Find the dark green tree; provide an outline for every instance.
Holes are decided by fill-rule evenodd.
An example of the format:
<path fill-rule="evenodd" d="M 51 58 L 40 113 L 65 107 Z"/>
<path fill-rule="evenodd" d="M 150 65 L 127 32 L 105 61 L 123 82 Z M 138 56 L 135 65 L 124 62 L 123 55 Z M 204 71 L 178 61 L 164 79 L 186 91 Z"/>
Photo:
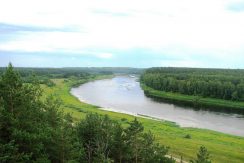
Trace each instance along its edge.
<path fill-rule="evenodd" d="M 80 122 L 77 127 L 78 133 L 78 137 L 80 142 L 83 143 L 83 146 L 85 150 L 87 163 L 88 162 L 92 162 L 96 161 L 97 162 L 105 162 L 109 160 L 109 156 L 111 152 L 113 139 L 114 135 L 114 131 L 113 127 L 114 127 L 116 123 L 106 116 L 100 116 L 97 114 L 88 114 L 85 119 Z"/>
<path fill-rule="evenodd" d="M 150 132 L 146 133 L 144 133 L 143 136 L 142 153 L 141 153 L 143 157 L 142 158 L 142 162 L 149 163 L 153 162 L 154 163 L 173 163 L 176 162 L 172 159 L 164 156 L 168 153 L 169 149 L 169 147 L 167 147 L 160 145 L 157 143 L 155 143 L 155 139 L 152 133 Z"/>
<path fill-rule="evenodd" d="M 210 155 L 206 147 L 202 146 L 201 146 L 198 153 L 197 154 L 197 159 L 193 161 L 192 159 L 191 162 L 192 163 L 211 163 L 210 156 Z"/>
<path fill-rule="evenodd" d="M 133 162 L 137 162 L 136 163 L 141 161 L 141 146 L 143 142 L 142 135 L 144 128 L 142 124 L 135 118 L 132 122 L 129 122 L 129 124 L 130 126 L 125 130 L 127 138 L 127 144 L 129 147 L 131 155 L 130 158 Z"/>
<path fill-rule="evenodd" d="M 124 131 L 124 130 L 120 124 L 116 124 L 114 130 L 115 130 L 114 135 L 113 143 L 111 152 L 111 156 L 115 162 L 117 162 L 122 163 L 127 157 L 129 149 L 126 143 L 126 135 Z"/>
<path fill-rule="evenodd" d="M 13 67 L 11 63 L 1 77 L 0 82 L 0 150 L 5 152 L 1 158 L 1 162 L 8 162 L 12 160 L 25 162 L 29 160 L 40 162 L 66 162 L 71 159 L 70 153 L 72 152 L 72 135 L 73 135 L 71 123 L 65 119 L 64 114 L 58 111 L 59 104 L 50 97 L 45 103 L 41 99 L 42 92 L 38 83 L 25 83 L 22 81 L 18 72 L 14 71 Z"/>

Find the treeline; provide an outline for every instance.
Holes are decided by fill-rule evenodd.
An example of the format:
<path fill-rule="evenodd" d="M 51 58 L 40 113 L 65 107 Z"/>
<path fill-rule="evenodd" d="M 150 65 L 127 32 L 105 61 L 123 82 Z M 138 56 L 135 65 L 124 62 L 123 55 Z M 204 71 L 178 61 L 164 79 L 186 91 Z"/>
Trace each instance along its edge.
<path fill-rule="evenodd" d="M 44 84 L 50 87 L 54 86 L 56 84 L 49 79 L 57 78 L 82 79 L 84 79 L 93 78 L 98 75 L 103 75 L 124 74 L 138 74 L 142 73 L 143 69 L 132 68 L 120 67 L 103 67 L 99 68 L 93 67 L 80 67 L 74 68 L 76 67 L 72 68 L 15 68 L 15 69 L 20 75 L 25 83 L 31 83 L 36 82 L 33 80 L 38 80 L 39 84 Z M 5 68 L 1 67 L 0 67 L 0 75 L 4 74 Z M 32 77 L 35 76 L 34 78 Z"/>
<path fill-rule="evenodd" d="M 161 162 L 170 163 L 175 161 L 165 156 L 168 152 L 168 147 L 162 146 L 155 142 L 153 134 L 149 132 L 145 133 L 142 124 L 136 120 L 127 123 L 127 127 L 122 127 L 120 123 L 111 119 L 107 116 L 102 116 L 95 114 L 88 114 L 86 118 L 77 123 L 75 123 L 70 115 L 62 113 L 59 108 L 60 102 L 51 97 L 42 102 L 41 98 L 42 94 L 39 85 L 24 83 L 21 79 L 19 74 L 14 71 L 12 66 L 10 65 L 0 78 L 0 162 L 4 163 L 11 162 L 38 162 L 42 163 L 47 162 L 90 162 L 105 162 Z"/>
<path fill-rule="evenodd" d="M 20 75 L 23 82 L 26 83 L 34 83 L 38 81 L 39 84 L 44 84 L 50 87 L 55 86 L 55 83 L 50 79 L 57 78 L 80 78 L 82 79 L 87 78 L 91 78 L 91 76 L 95 76 L 85 71 L 83 71 L 74 69 L 62 68 L 15 68 L 16 72 L 17 70 L 19 74 Z M 4 73 L 5 69 L 6 68 L 0 68 L 0 75 Z M 101 72 L 101 74 L 105 73 L 106 72 Z"/>
<path fill-rule="evenodd" d="M 244 101 L 244 70 L 240 70 L 236 69 L 237 70 L 225 69 L 215 69 L 181 68 L 150 68 L 145 71 L 141 77 L 141 81 L 148 86 L 157 90 L 169 92 L 174 92 L 189 95 L 194 95 L 221 99 L 237 101 Z"/>
<path fill-rule="evenodd" d="M 44 76 L 50 78 L 60 78 L 79 77 L 84 77 L 88 75 L 88 74 L 93 75 L 103 75 L 122 74 L 138 74 L 142 73 L 143 69 L 121 67 L 100 67 L 102 68 L 94 67 L 79 67 L 75 68 L 15 68 L 15 70 L 17 70 L 23 79 L 31 75 L 32 74 L 34 74 L 38 76 Z M 5 69 L 6 68 L 0 67 L 0 75 L 4 73 Z"/>
<path fill-rule="evenodd" d="M 83 71 L 78 69 L 58 68 L 15 68 L 16 72 L 17 70 L 23 79 L 24 78 L 28 77 L 33 74 L 37 76 L 45 76 L 51 78 L 66 78 L 74 76 L 75 77 L 82 77 L 87 76 L 88 72 Z M 0 74 L 3 74 L 5 70 L 5 68 L 0 68 Z"/>

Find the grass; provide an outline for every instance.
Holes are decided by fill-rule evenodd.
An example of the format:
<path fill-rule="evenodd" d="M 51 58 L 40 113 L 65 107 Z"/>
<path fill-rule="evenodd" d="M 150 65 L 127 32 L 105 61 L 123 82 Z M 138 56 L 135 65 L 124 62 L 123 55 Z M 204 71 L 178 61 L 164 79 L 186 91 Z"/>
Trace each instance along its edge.
<path fill-rule="evenodd" d="M 217 132 L 203 129 L 189 128 L 182 128 L 171 122 L 162 121 L 145 118 L 138 117 L 138 120 L 143 123 L 145 130 L 148 131 L 150 130 L 155 136 L 158 142 L 163 145 L 170 146 L 170 153 L 172 156 L 180 158 L 181 155 L 185 161 L 189 161 L 190 159 L 194 159 L 198 150 L 201 145 L 204 145 L 210 152 L 214 163 L 244 163 L 244 138 L 242 137 L 234 136 Z M 61 107 L 65 113 L 71 113 L 75 120 L 77 121 L 85 117 L 86 114 L 90 112 L 105 115 L 105 114 L 109 115 L 113 119 L 119 121 L 124 125 L 126 125 L 126 122 L 133 120 L 134 116 L 129 115 L 125 114 L 101 110 L 99 107 L 88 104 L 81 102 L 75 97 L 70 94 L 70 90 L 75 81 L 70 80 L 65 82 L 64 79 L 53 79 L 56 85 L 53 87 L 49 87 L 42 85 L 44 92 L 44 97 L 48 97 L 48 95 L 53 94 L 58 98 L 62 99 L 63 103 Z M 91 80 L 100 79 L 105 77 L 98 77 Z M 186 135 L 190 135 L 190 138 L 186 138 Z M 90 80 L 86 80 L 85 82 Z"/>
<path fill-rule="evenodd" d="M 168 101 L 172 101 L 180 104 L 184 104 L 201 108 L 205 108 L 206 109 L 211 108 L 211 110 L 216 110 L 216 111 L 220 110 L 229 112 L 240 113 L 244 114 L 244 102 L 234 101 L 226 100 L 211 98 L 197 96 L 185 95 L 179 93 L 175 93 L 162 91 L 156 90 L 145 85 L 146 84 L 141 84 L 141 86 L 144 91 L 148 96 L 163 100 Z"/>

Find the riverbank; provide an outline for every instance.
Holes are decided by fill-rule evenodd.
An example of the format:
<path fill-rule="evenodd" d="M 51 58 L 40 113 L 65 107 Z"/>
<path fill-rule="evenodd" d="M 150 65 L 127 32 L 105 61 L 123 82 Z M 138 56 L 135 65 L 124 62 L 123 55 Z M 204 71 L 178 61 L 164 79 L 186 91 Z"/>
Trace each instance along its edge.
<path fill-rule="evenodd" d="M 141 88 L 143 89 L 146 96 L 153 98 L 156 100 L 167 102 L 176 103 L 174 104 L 189 106 L 193 107 L 197 109 L 202 109 L 207 110 L 224 112 L 231 113 L 243 114 L 244 116 L 244 102 L 231 101 L 211 98 L 205 98 L 198 96 L 185 95 L 178 93 L 167 92 L 156 90 L 145 85 L 146 84 L 141 83 Z"/>
<path fill-rule="evenodd" d="M 138 120 L 142 122 L 146 131 L 151 130 L 155 134 L 156 138 L 160 143 L 170 147 L 170 154 L 178 158 L 182 155 L 184 160 L 188 161 L 194 158 L 199 146 L 203 145 L 207 147 L 211 154 L 213 162 L 220 163 L 227 162 L 231 162 L 242 163 L 244 159 L 244 137 L 233 136 L 212 131 L 208 130 L 191 128 L 182 128 L 173 123 L 143 118 L 138 117 Z M 126 125 L 128 121 L 134 120 L 134 116 L 125 114 L 102 110 L 98 107 L 81 102 L 75 97 L 70 94 L 70 90 L 76 81 L 75 80 L 59 79 L 53 79 L 55 86 L 53 87 L 49 87 L 42 85 L 43 90 L 44 88 L 44 95 L 47 96 L 51 94 L 55 94 L 55 97 L 60 98 L 63 102 L 61 107 L 65 113 L 71 113 L 74 119 L 78 120 L 84 118 L 87 113 L 92 112 L 92 113 L 105 114 L 109 115 L 112 118 Z M 107 78 L 104 76 L 102 77 L 91 79 L 93 80 Z M 84 80 L 81 84 L 92 80 L 86 80 Z"/>

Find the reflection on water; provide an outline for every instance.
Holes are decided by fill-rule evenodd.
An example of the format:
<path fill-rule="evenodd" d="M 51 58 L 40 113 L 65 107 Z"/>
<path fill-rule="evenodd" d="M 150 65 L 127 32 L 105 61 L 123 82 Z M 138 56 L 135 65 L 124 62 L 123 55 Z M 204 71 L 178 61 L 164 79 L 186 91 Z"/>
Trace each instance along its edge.
<path fill-rule="evenodd" d="M 195 110 L 188 107 L 176 106 L 172 104 L 158 102 L 149 98 L 144 95 L 143 91 L 140 87 L 140 85 L 136 78 L 125 76 L 119 76 L 112 79 L 100 80 L 92 82 L 87 83 L 71 90 L 71 93 L 82 101 L 92 104 L 100 106 L 105 108 L 109 108 L 114 111 L 126 113 L 136 115 L 146 115 L 148 116 L 175 122 L 183 127 L 191 127 L 204 128 L 222 132 L 231 134 L 235 135 L 244 136 L 244 118 L 242 115 L 221 113 L 201 110 Z"/>

